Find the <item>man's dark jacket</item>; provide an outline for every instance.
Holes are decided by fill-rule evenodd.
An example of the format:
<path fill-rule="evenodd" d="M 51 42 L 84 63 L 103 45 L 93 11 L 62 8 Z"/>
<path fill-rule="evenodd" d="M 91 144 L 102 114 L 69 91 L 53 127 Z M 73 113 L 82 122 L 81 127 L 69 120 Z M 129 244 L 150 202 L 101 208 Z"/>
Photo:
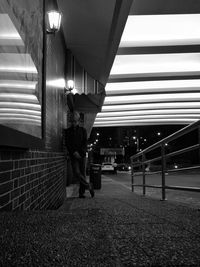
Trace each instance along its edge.
<path fill-rule="evenodd" d="M 72 126 L 67 129 L 66 130 L 66 144 L 70 157 L 73 157 L 73 153 L 76 151 L 79 153 L 82 158 L 86 156 L 87 146 L 87 134 L 86 129 L 77 125 L 78 126 L 74 127 Z"/>

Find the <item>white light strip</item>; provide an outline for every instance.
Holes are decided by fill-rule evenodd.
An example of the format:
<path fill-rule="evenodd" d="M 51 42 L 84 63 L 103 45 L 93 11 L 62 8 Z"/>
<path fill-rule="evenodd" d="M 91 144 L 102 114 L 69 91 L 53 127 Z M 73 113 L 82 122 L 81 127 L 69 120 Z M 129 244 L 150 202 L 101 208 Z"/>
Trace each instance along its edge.
<path fill-rule="evenodd" d="M 148 121 L 145 120 L 141 121 L 134 121 L 122 123 L 116 123 L 100 124 L 96 124 L 94 123 L 93 127 L 114 127 L 131 126 L 144 126 L 151 125 L 187 125 L 192 123 L 196 121 L 197 120 L 172 120 L 168 121 L 164 120 L 156 120 L 152 121 L 146 120 Z"/>
<path fill-rule="evenodd" d="M 1 32 L 0 37 L 0 39 L 6 39 L 11 40 L 9 39 L 16 40 L 21 40 L 21 38 L 19 34 L 17 33 L 10 34 L 12 33 L 8 34 L 4 33 L 3 35 Z"/>
<path fill-rule="evenodd" d="M 29 89 L 34 90 L 36 88 L 37 82 L 35 81 L 30 81 L 14 80 L 0 80 L 0 88 L 12 88 Z"/>
<path fill-rule="evenodd" d="M 41 120 L 39 119 L 26 118 L 22 117 L 18 117 L 12 116 L 14 117 L 9 116 L 11 117 L 0 117 L 0 121 L 5 121 L 3 120 L 8 121 L 14 120 L 14 122 L 17 121 L 28 121 L 37 122 L 41 123 Z"/>
<path fill-rule="evenodd" d="M 0 108 L 0 114 L 7 113 L 12 114 L 10 113 L 17 114 L 17 113 L 24 114 L 29 114 L 41 116 L 41 111 L 33 110 L 23 109 L 15 108 L 17 109 L 13 108 Z"/>
<path fill-rule="evenodd" d="M 150 119 L 158 119 L 177 118 L 175 119 L 182 118 L 186 118 L 184 119 L 192 118 L 196 118 L 196 119 L 200 118 L 200 113 L 198 114 L 172 114 L 164 115 L 162 114 L 152 115 L 153 114 L 149 115 L 131 116 L 127 116 L 123 118 L 124 117 L 109 117 L 97 118 L 96 117 L 95 122 L 99 122 L 116 121 L 120 121 L 125 120 L 123 121 L 129 120 L 133 120 Z"/>
<path fill-rule="evenodd" d="M 0 119 L 2 118 L 6 118 L 7 116 L 7 118 L 11 117 L 12 114 L 13 117 L 18 118 L 27 118 L 41 120 L 41 116 L 26 114 L 28 115 L 19 113 L 14 114 L 14 117 L 13 114 L 14 113 L 1 113 L 0 111 Z"/>
<path fill-rule="evenodd" d="M 192 114 L 197 113 L 195 114 L 200 114 L 200 106 L 199 109 L 164 109 L 146 110 L 135 110 L 129 111 L 111 112 L 102 112 L 97 114 L 96 119 L 99 118 L 111 117 L 115 117 L 119 116 L 121 117 L 126 116 L 137 115 L 141 115 L 158 114 Z"/>
<path fill-rule="evenodd" d="M 171 103 L 152 103 L 138 104 L 134 104 L 116 105 L 111 105 L 105 106 L 105 104 L 102 108 L 102 112 L 111 111 L 116 111 L 131 110 L 135 110 L 150 109 L 154 110 L 154 109 L 173 108 L 199 108 L 200 106 L 200 102 L 173 102 Z"/>
<path fill-rule="evenodd" d="M 52 87 L 62 88 L 62 90 L 65 86 L 66 85 L 65 80 L 64 78 L 61 78 L 53 80 L 48 80 L 46 84 L 47 86 Z"/>
<path fill-rule="evenodd" d="M 41 121 L 39 120 L 34 119 L 20 118 L 11 117 L 7 118 L 8 117 L 4 118 L 0 118 L 0 122 L 4 125 L 6 125 L 12 123 L 12 125 L 21 123 L 24 124 L 32 124 L 36 126 L 36 125 L 40 126 L 41 125 Z"/>
<path fill-rule="evenodd" d="M 26 73 L 30 73 L 37 74 L 37 70 L 34 64 L 30 55 L 29 54 L 25 54 L 19 53 L 21 54 L 11 53 L 0 53 L 0 72 L 13 72 Z"/>
<path fill-rule="evenodd" d="M 27 108 L 31 110 L 37 110 L 41 111 L 41 105 L 37 103 L 30 103 L 20 102 L 22 103 L 13 101 L 12 102 L 8 101 L 10 102 L 6 101 L 2 102 L 0 100 L 0 108 L 20 108 L 24 109 L 22 108 Z"/>
<path fill-rule="evenodd" d="M 191 119 L 193 118 L 187 119 L 183 119 L 179 118 L 181 119 L 149 119 L 133 120 L 122 120 L 115 122 L 117 121 L 110 121 L 104 122 L 106 121 L 98 122 L 95 121 L 95 125 L 97 126 L 98 125 L 109 125 L 107 126 L 114 124 L 119 124 L 117 125 L 123 124 L 127 124 L 136 122 L 137 123 L 154 123 L 158 122 L 169 123 L 174 122 L 187 123 L 191 122 L 190 123 L 195 121 L 198 119 Z"/>
<path fill-rule="evenodd" d="M 123 75 L 131 75 L 131 77 L 135 77 L 145 75 L 150 75 L 150 76 L 154 75 L 159 76 L 160 74 L 165 75 L 178 75 L 193 74 L 200 73 L 200 53 L 173 53 L 169 54 L 159 54 L 125 55 L 118 55 L 116 56 L 109 76 L 114 78 L 116 74 L 118 78 L 119 77 L 123 77 Z"/>
<path fill-rule="evenodd" d="M 105 97 L 104 104 L 104 105 L 113 104 L 135 103 L 141 102 L 143 103 L 146 102 L 158 102 L 177 101 L 187 100 L 191 101 L 194 100 L 194 101 L 199 99 L 200 101 L 200 93 L 182 93 L 166 94 L 162 93 L 164 94 L 159 94 L 139 95 L 129 95 L 113 96 L 109 96 Z"/>
<path fill-rule="evenodd" d="M 195 90 L 199 90 L 200 88 L 200 79 L 192 79 L 188 80 L 173 80 L 153 81 L 148 81 L 128 82 L 107 83 L 105 88 L 107 96 L 108 95 L 115 94 L 136 93 L 154 92 L 171 91 L 184 91 L 189 90 L 187 91 Z"/>
<path fill-rule="evenodd" d="M 136 15 L 128 16 L 128 18 L 121 38 L 120 47 L 148 46 L 177 45 L 189 45 L 200 44 L 200 27 L 196 27 L 200 24 L 200 14 L 166 14 L 164 15 Z"/>
<path fill-rule="evenodd" d="M 36 102 L 38 102 L 38 100 L 36 96 L 31 94 L 22 94 L 18 93 L 20 94 L 10 93 L 0 93 L 0 100 L 11 99 L 16 99 L 17 101 L 20 100 L 26 100 L 26 101 L 28 100 Z"/>

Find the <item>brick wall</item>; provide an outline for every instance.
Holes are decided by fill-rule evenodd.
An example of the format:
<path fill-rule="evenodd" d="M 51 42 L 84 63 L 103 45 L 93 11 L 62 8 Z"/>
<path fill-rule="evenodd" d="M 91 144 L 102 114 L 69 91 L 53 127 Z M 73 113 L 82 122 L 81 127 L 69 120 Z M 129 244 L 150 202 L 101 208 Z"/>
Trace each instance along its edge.
<path fill-rule="evenodd" d="M 5 210 L 30 210 L 53 209 L 58 208 L 63 202 L 66 196 L 65 183 L 66 185 L 65 176 L 66 178 L 65 159 L 63 153 L 44 152 L 32 151 L 12 151 L 6 150 L 0 152 L 0 211 Z"/>
<path fill-rule="evenodd" d="M 58 84 L 49 85 L 53 81 L 58 81 L 62 78 L 65 78 L 66 50 L 66 46 L 62 34 L 62 30 L 54 35 L 46 35 L 46 48 L 45 53 L 46 61 L 46 65 L 44 69 L 44 73 L 45 84 L 42 89 L 44 93 L 43 100 L 43 130 L 44 151 L 35 151 L 10 148 L 0 147 L 0 210 L 27 210 L 50 209 L 58 208 L 64 202 L 66 191 L 66 165 L 63 148 L 63 130 L 67 125 L 67 110 L 64 101 L 64 89 Z M 32 8 L 31 1 L 24 0 L 19 2 L 19 7 L 23 9 Z M 46 2 L 46 7 L 48 11 L 51 0 Z M 23 21 L 24 25 L 28 25 L 26 21 Z M 26 39 L 31 37 L 27 34 Z M 25 17 L 29 20 L 30 16 Z M 56 1 L 52 0 L 53 4 Z"/>

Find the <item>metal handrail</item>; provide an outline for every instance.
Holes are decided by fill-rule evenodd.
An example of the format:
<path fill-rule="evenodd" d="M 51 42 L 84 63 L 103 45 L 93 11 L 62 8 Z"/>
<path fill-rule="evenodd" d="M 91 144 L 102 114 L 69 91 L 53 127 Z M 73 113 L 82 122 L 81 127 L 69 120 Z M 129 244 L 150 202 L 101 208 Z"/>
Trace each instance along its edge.
<path fill-rule="evenodd" d="M 198 187 L 173 186 L 170 185 L 168 186 L 165 185 L 165 176 L 167 172 L 172 172 L 195 169 L 200 168 L 200 166 L 195 166 L 170 170 L 167 170 L 166 165 L 166 159 L 167 159 L 173 156 L 182 154 L 186 152 L 192 151 L 200 148 L 200 120 L 199 120 L 170 135 L 167 137 L 146 148 L 140 152 L 130 157 L 131 161 L 131 184 L 132 192 L 134 191 L 134 187 L 138 186 L 139 187 L 143 187 L 143 195 L 145 195 L 147 187 L 157 188 L 161 188 L 162 192 L 162 200 L 166 200 L 166 189 L 181 190 L 187 191 L 200 192 L 200 188 Z M 165 144 L 174 140 L 195 130 L 198 129 L 198 144 L 193 145 L 180 150 L 177 150 L 167 154 L 165 148 Z M 157 185 L 152 185 L 146 184 L 146 177 L 145 164 L 157 161 L 161 159 L 162 165 L 162 171 L 155 171 L 162 174 L 162 181 L 161 186 Z M 142 174 L 143 180 L 142 184 L 135 184 L 134 181 L 134 175 L 135 177 L 134 168 L 137 166 L 142 166 Z M 146 154 L 156 149 L 157 148 L 161 148 L 160 156 L 150 159 L 146 159 Z"/>

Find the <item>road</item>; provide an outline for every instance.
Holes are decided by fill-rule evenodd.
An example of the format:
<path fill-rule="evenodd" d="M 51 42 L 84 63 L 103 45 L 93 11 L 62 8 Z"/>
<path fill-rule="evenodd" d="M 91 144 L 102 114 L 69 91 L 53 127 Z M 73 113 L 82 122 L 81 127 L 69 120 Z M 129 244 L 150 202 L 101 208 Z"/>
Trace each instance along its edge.
<path fill-rule="evenodd" d="M 200 192 L 191 192 L 176 190 L 166 190 L 166 197 L 168 201 L 175 201 L 180 202 L 184 204 L 192 206 L 196 208 L 200 208 Z M 200 174 L 196 173 L 187 174 L 183 174 L 179 173 L 180 174 L 170 174 L 166 175 L 166 185 L 196 187 L 200 188 Z M 129 190 L 131 190 L 131 176 L 130 172 L 118 172 L 118 175 L 106 173 L 102 175 L 102 179 L 110 178 L 116 181 Z M 161 175 L 156 174 L 152 175 L 146 175 L 146 183 L 150 185 L 161 185 Z M 153 188 L 146 188 L 146 195 L 153 198 L 161 199 L 161 189 Z M 142 177 L 142 175 L 135 176 L 135 183 L 140 184 L 142 183 Z M 142 194 L 142 187 L 135 187 L 133 191 L 137 194 Z"/>

